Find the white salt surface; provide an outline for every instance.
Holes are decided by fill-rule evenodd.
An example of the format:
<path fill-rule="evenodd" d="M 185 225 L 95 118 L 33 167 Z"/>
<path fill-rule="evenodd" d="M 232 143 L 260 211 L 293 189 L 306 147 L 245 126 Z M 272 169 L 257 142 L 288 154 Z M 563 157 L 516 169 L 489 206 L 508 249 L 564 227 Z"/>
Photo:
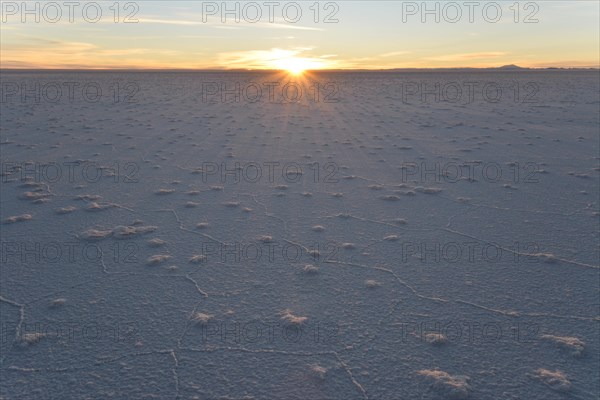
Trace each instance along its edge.
<path fill-rule="evenodd" d="M 169 399 L 513 399 L 544 400 L 599 398 L 599 199 L 598 74 L 594 72 L 435 73 L 325 74 L 319 78 L 340 83 L 339 103 L 302 101 L 298 103 L 201 101 L 202 81 L 243 82 L 267 78 L 252 73 L 55 73 L 47 75 L 36 73 L 2 73 L 5 78 L 21 82 L 138 82 L 137 103 L 89 102 L 32 103 L 14 100 L 1 103 L 1 153 L 3 165 L 0 216 L 2 222 L 0 399 L 164 398 Z M 399 88 L 404 81 L 450 81 L 539 82 L 538 102 L 403 103 Z M 422 176 L 413 169 L 422 165 L 435 172 L 436 165 L 488 165 L 486 177 L 481 169 L 455 180 L 446 179 L 453 169 Z M 55 164 L 63 168 L 60 179 L 47 179 L 28 172 Z M 284 178 L 280 167 L 294 163 L 302 169 Z M 255 164 L 262 166 L 262 178 L 252 180 Z M 234 183 L 236 170 L 247 175 Z M 498 168 L 503 176 L 491 180 Z"/>

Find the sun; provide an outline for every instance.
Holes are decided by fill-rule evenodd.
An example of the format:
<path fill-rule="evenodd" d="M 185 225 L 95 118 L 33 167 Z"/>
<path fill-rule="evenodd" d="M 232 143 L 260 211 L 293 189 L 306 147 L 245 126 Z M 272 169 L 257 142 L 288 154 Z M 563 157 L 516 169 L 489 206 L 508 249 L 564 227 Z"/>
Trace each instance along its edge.
<path fill-rule="evenodd" d="M 319 68 L 313 60 L 307 58 L 291 57 L 282 58 L 275 61 L 274 64 L 277 69 L 285 70 L 289 73 L 295 75 L 300 75 L 304 73 L 308 69 Z"/>
<path fill-rule="evenodd" d="M 303 66 L 299 64 L 297 65 L 291 65 L 291 66 L 287 68 L 287 71 L 294 75 L 300 75 L 304 72 L 306 68 Z"/>

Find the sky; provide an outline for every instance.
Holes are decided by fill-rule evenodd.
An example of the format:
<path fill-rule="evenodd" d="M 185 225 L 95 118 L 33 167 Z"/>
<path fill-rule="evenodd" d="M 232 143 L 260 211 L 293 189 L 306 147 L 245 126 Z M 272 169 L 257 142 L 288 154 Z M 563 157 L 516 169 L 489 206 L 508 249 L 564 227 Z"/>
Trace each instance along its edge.
<path fill-rule="evenodd" d="M 421 2 L 389 1 L 266 1 L 213 2 L 189 1 L 81 2 L 71 9 L 62 2 L 28 2 L 24 10 L 21 2 L 1 1 L 0 64 L 2 68 L 92 68 L 209 69 L 377 69 L 402 68 L 494 67 L 511 64 L 527 67 L 600 67 L 600 2 L 595 0 L 541 1 Z"/>

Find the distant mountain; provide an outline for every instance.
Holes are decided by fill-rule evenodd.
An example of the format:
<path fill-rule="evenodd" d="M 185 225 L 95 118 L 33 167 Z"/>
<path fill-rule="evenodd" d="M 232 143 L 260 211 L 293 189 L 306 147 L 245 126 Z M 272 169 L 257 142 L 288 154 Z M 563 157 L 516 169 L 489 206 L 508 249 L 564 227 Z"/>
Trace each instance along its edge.
<path fill-rule="evenodd" d="M 505 65 L 497 68 L 497 69 L 506 70 L 520 70 L 529 69 L 527 68 L 519 67 L 519 66 L 512 64 L 508 65 Z"/>

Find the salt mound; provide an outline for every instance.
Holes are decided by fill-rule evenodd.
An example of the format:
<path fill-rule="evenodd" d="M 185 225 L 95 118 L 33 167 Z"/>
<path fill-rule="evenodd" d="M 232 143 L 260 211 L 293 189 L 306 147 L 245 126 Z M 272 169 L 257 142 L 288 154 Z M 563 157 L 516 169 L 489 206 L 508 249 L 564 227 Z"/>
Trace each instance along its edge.
<path fill-rule="evenodd" d="M 541 339 L 550 341 L 561 347 L 565 348 L 570 351 L 573 356 L 580 356 L 583 352 L 585 348 L 585 343 L 579 339 L 574 337 L 564 337 L 552 335 L 542 335 Z"/>
<path fill-rule="evenodd" d="M 442 191 L 442 189 L 438 188 L 424 187 L 418 186 L 414 188 L 414 190 L 421 193 L 430 194 L 434 194 L 438 193 Z"/>
<path fill-rule="evenodd" d="M 292 310 L 286 309 L 280 313 L 281 317 L 281 319 L 288 323 L 289 324 L 296 325 L 300 325 L 304 323 L 308 318 L 306 317 L 293 315 L 291 311 Z"/>
<path fill-rule="evenodd" d="M 536 373 L 535 377 L 542 381 L 542 382 L 553 390 L 561 392 L 566 392 L 570 390 L 571 386 L 571 382 L 567 378 L 564 373 L 558 370 L 552 371 L 541 368 L 535 371 Z"/>
<path fill-rule="evenodd" d="M 470 377 L 464 376 L 459 376 L 457 375 L 453 376 L 444 371 L 438 370 L 421 370 L 417 372 L 419 375 L 427 377 L 432 383 L 433 389 L 437 391 L 445 397 L 451 399 L 467 399 L 469 396 L 470 387 L 468 383 Z"/>
<path fill-rule="evenodd" d="M 193 320 L 199 324 L 206 324 L 215 317 L 213 316 L 215 315 L 205 313 L 197 312 L 199 313 L 195 313 L 193 317 Z"/>
<path fill-rule="evenodd" d="M 113 233 L 116 239 L 126 239 L 131 237 L 156 231 L 159 228 L 155 226 L 118 226 L 113 229 Z"/>
<path fill-rule="evenodd" d="M 190 259 L 189 261 L 192 263 L 198 264 L 206 260 L 207 257 L 204 255 L 193 255 Z"/>
<path fill-rule="evenodd" d="M 33 200 L 39 200 L 44 199 L 50 195 L 48 193 L 44 193 L 28 191 L 24 193 L 21 197 L 22 199 L 35 201 Z"/>
<path fill-rule="evenodd" d="M 540 258 L 542 260 L 547 263 L 553 263 L 557 262 L 556 256 L 550 253 L 534 253 L 536 254 L 532 254 L 532 256 Z"/>
<path fill-rule="evenodd" d="M 318 266 L 316 266 L 312 264 L 308 264 L 303 267 L 303 271 L 308 274 L 314 274 L 318 273 L 319 269 Z"/>
<path fill-rule="evenodd" d="M 31 345 L 38 343 L 41 339 L 47 336 L 47 334 L 40 332 L 36 332 L 34 333 L 28 333 L 21 335 L 21 344 L 26 346 Z"/>
<path fill-rule="evenodd" d="M 201 222 L 201 223 L 196 224 L 196 228 L 199 229 L 205 229 L 209 227 L 209 223 L 205 222 Z"/>
<path fill-rule="evenodd" d="M 156 265 L 161 263 L 171 258 L 171 256 L 169 255 L 153 255 L 147 259 L 147 264 L 150 265 Z"/>
<path fill-rule="evenodd" d="M 160 195 L 164 195 L 173 193 L 176 191 L 173 189 L 160 189 L 154 193 Z"/>
<path fill-rule="evenodd" d="M 56 299 L 51 302 L 51 306 L 54 307 L 58 307 L 64 305 L 66 303 L 66 299 L 64 298 L 60 298 Z"/>
<path fill-rule="evenodd" d="M 423 335 L 424 340 L 428 343 L 437 346 L 444 344 L 447 342 L 447 338 L 444 334 L 440 333 L 432 332 L 428 332 Z"/>
<path fill-rule="evenodd" d="M 320 252 L 318 250 L 314 249 L 315 250 L 311 250 L 307 251 L 307 254 L 312 257 L 316 259 L 319 258 L 320 254 Z"/>
<path fill-rule="evenodd" d="M 27 221 L 32 219 L 32 215 L 28 214 L 20 214 L 22 215 L 12 216 L 8 218 L 4 221 L 5 224 L 9 224 L 19 222 Z"/>
<path fill-rule="evenodd" d="M 96 202 L 91 202 L 87 208 L 85 209 L 88 211 L 102 211 L 102 210 L 114 207 L 116 206 L 113 204 L 106 204 L 102 205 Z"/>
<path fill-rule="evenodd" d="M 375 280 L 367 280 L 366 279 L 365 284 L 368 288 L 376 288 L 381 286 L 381 283 Z"/>
<path fill-rule="evenodd" d="M 320 225 L 316 225 L 312 227 L 312 230 L 316 232 L 321 232 L 325 230 L 326 229 L 322 226 Z"/>
<path fill-rule="evenodd" d="M 68 207 L 58 208 L 60 209 L 56 210 L 56 213 L 61 214 L 65 214 L 73 212 L 76 210 L 76 207 L 72 206 L 66 206 Z"/>
<path fill-rule="evenodd" d="M 153 247 L 158 247 L 163 245 L 167 242 L 161 239 L 155 238 L 148 241 L 148 244 Z"/>
<path fill-rule="evenodd" d="M 310 371 L 312 375 L 320 379 L 324 379 L 327 372 L 327 369 L 324 367 L 315 364 L 310 366 Z"/>
<path fill-rule="evenodd" d="M 103 239 L 112 235 L 114 231 L 110 230 L 104 230 L 88 229 L 87 231 L 83 232 L 81 236 L 83 239 L 92 240 L 98 240 Z"/>

